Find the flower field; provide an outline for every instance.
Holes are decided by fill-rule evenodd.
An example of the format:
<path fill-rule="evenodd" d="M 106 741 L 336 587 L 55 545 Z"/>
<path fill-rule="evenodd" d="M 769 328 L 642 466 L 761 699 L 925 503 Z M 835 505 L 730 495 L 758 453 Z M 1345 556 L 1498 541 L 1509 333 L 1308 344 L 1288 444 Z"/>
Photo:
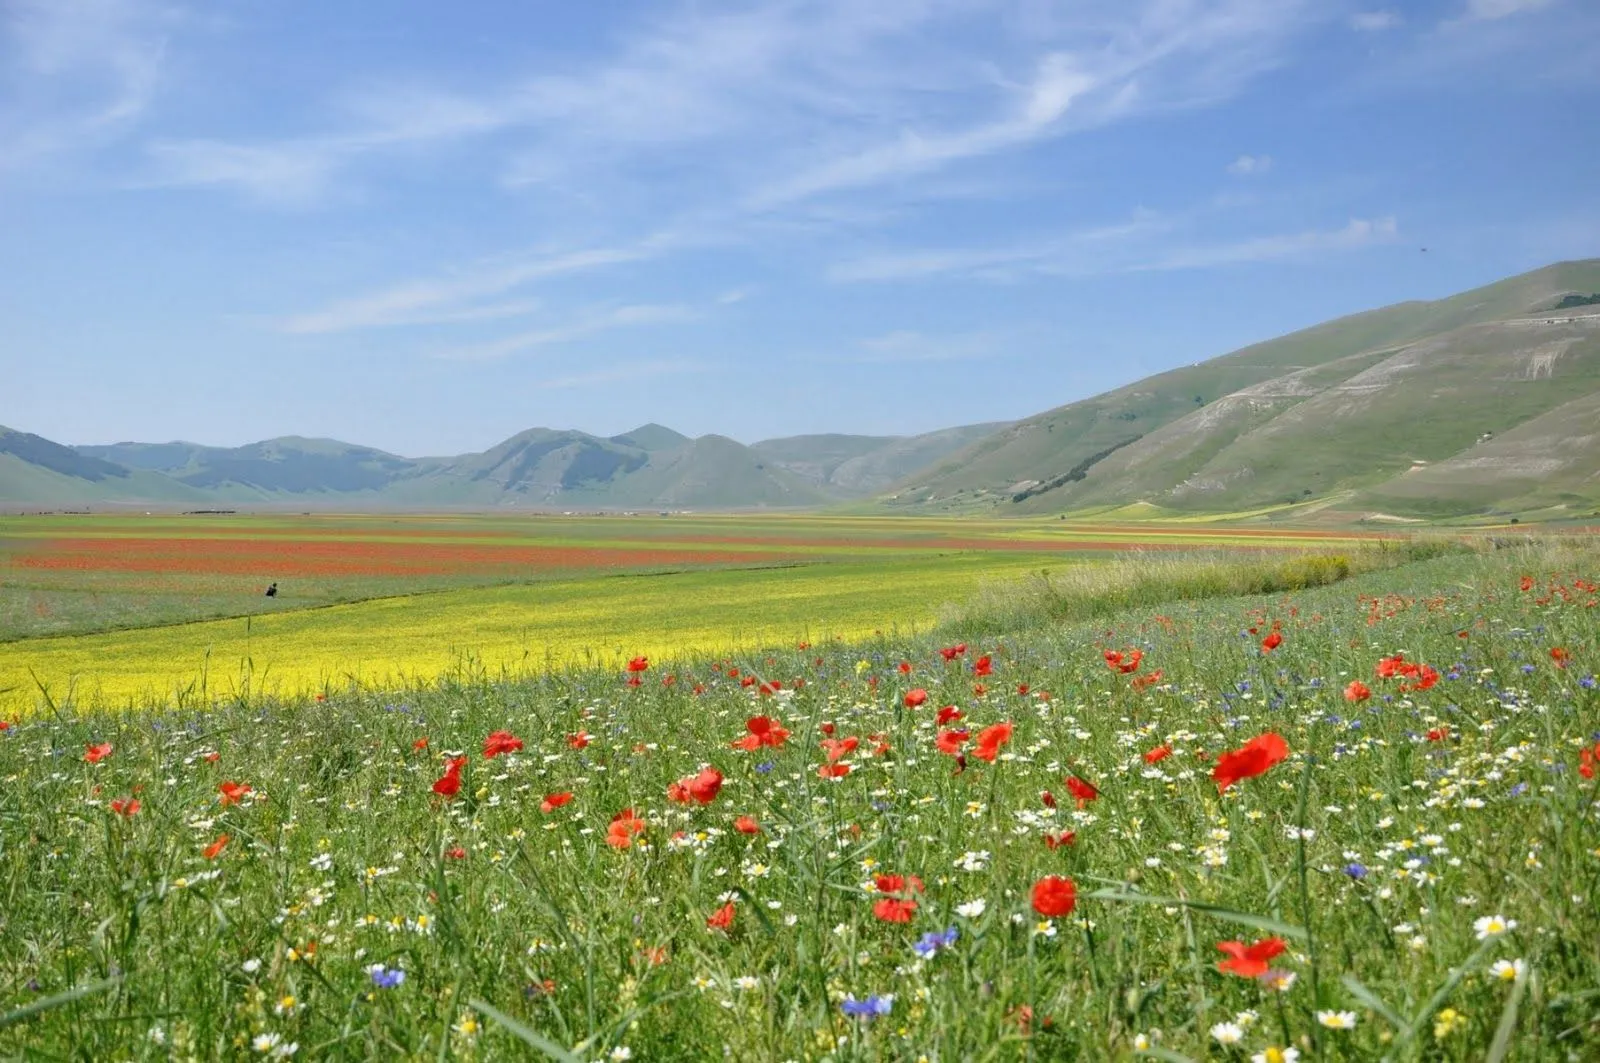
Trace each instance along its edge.
<path fill-rule="evenodd" d="M 1176 603 L 1093 621 L 994 633 L 893 631 L 894 580 L 859 592 L 878 604 L 880 634 L 784 641 L 720 654 L 675 650 L 637 630 L 591 662 L 512 675 L 466 669 L 386 692 L 364 684 L 291 699 L 243 687 L 217 708 L 79 712 L 70 705 L 5 720 L 0 745 L 0 1054 L 95 1059 L 749 1059 L 1578 1060 L 1600 1059 L 1600 554 L 1591 548 L 1454 555 L 1291 595 Z M 682 606 L 686 626 L 725 607 L 708 573 Z M 761 608 L 783 610 L 778 582 L 746 588 Z"/>
<path fill-rule="evenodd" d="M 0 714 L 38 710 L 48 699 L 82 705 L 187 705 L 253 691 L 288 695 L 362 684 L 403 685 L 465 668 L 500 673 L 650 653 L 719 652 L 764 642 L 818 641 L 929 627 L 944 604 L 966 600 L 978 586 L 1041 568 L 1088 564 L 1134 547 L 1171 553 L 1203 547 L 1283 551 L 1359 544 L 1372 536 L 1279 529 L 1232 529 L 804 516 L 637 517 L 343 516 L 68 516 L 0 518 Z M 261 593 L 270 582 L 281 589 L 272 599 Z"/>

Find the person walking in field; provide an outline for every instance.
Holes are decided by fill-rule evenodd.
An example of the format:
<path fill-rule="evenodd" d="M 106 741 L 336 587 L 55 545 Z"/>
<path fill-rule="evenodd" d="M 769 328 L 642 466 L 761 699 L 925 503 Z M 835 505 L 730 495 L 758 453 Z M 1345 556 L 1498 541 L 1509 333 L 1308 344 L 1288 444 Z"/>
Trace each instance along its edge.
<path fill-rule="evenodd" d="M 276 582 L 274 582 L 265 590 L 265 597 L 274 598 L 278 595 L 278 586 Z"/>

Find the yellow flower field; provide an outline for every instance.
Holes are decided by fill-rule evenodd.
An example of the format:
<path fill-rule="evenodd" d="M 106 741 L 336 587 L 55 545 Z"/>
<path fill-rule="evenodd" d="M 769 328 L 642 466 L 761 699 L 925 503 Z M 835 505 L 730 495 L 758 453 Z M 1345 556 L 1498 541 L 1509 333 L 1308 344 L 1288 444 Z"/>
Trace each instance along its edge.
<path fill-rule="evenodd" d="M 927 628 L 944 604 L 967 598 L 983 581 L 1010 578 L 1040 567 L 1040 558 L 970 553 L 893 561 L 607 577 L 437 592 L 245 618 L 0 644 L 0 714 L 22 715 L 46 704 L 41 685 L 54 702 L 106 708 L 214 701 L 247 692 L 289 694 L 361 684 L 429 681 L 458 668 L 516 672 L 590 662 L 612 663 L 639 654 L 661 657 L 688 651 L 732 651 L 762 643 L 860 637 L 878 630 Z"/>

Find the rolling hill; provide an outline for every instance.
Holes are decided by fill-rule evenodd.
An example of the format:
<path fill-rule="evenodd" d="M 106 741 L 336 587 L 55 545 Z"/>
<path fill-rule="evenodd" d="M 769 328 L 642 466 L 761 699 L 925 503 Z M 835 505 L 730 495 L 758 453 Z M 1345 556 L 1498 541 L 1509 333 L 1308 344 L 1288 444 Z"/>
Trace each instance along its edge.
<path fill-rule="evenodd" d="M 184 442 L 64 446 L 33 435 L 0 429 L 0 504 L 41 506 L 169 504 L 220 505 L 283 504 L 323 508 L 527 507 L 532 508 L 696 508 L 815 507 L 869 496 L 929 460 L 943 456 L 996 427 L 988 425 L 946 430 L 916 437 L 803 437 L 748 446 L 715 434 L 693 439 L 658 424 L 648 424 L 608 439 L 573 430 L 529 429 L 483 452 L 444 457 L 408 458 L 336 440 L 283 437 L 229 449 Z M 833 439 L 849 439 L 845 454 L 836 454 Z"/>
<path fill-rule="evenodd" d="M 1600 429 L 1594 428 L 1600 393 L 1600 308 L 1586 301 L 1600 289 L 1600 260 L 1562 263 L 1438 301 L 1405 303 L 1336 320 L 1021 420 L 902 481 L 883 502 L 892 509 L 1029 514 L 1115 510 L 1136 503 L 1165 512 L 1230 513 L 1288 506 L 1428 517 L 1563 508 L 1589 513 L 1600 499 Z"/>
<path fill-rule="evenodd" d="M 21 504 L 253 503 L 366 507 L 690 508 L 819 507 L 848 501 L 894 511 L 999 515 L 1276 513 L 1299 519 L 1319 512 L 1330 519 L 1494 515 L 1588 516 L 1600 510 L 1600 259 L 1557 264 L 1441 300 L 1407 302 L 1338 319 L 1159 375 L 1010 424 L 977 424 L 910 437 L 808 434 L 745 445 L 722 436 L 689 437 L 654 423 L 608 438 L 573 430 L 529 429 L 481 453 L 410 459 L 334 440 L 287 437 L 230 449 L 179 443 L 65 447 L 33 435 L 0 429 L 0 503 Z"/>

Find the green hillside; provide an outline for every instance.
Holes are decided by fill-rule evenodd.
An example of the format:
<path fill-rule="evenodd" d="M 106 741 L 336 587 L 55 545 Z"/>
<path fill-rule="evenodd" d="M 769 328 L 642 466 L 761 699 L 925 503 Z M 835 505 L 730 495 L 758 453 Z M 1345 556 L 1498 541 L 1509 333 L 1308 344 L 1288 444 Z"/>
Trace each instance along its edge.
<path fill-rule="evenodd" d="M 903 481 L 884 501 L 889 507 L 1033 514 L 1145 502 L 1177 511 L 1226 512 L 1319 499 L 1383 498 L 1406 513 L 1472 512 L 1514 502 L 1490 489 L 1430 495 L 1427 485 L 1464 477 L 1459 462 L 1435 477 L 1379 492 L 1379 488 L 1425 463 L 1442 463 L 1600 388 L 1600 317 L 1587 307 L 1552 310 L 1570 295 L 1600 291 L 1600 260 L 1563 263 L 1435 302 L 1409 302 L 1333 321 L 1028 418 Z M 1580 471 L 1600 468 L 1600 453 L 1572 454 L 1574 500 L 1600 495 Z"/>

